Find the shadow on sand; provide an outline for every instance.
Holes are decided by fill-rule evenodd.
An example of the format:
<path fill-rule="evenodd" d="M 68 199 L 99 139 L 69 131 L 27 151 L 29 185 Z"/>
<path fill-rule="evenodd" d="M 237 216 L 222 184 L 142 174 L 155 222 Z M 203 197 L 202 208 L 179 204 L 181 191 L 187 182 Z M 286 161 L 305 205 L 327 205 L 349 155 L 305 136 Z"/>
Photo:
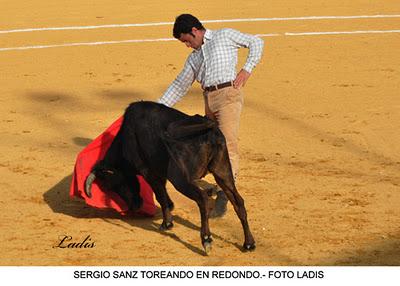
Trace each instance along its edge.
<path fill-rule="evenodd" d="M 155 216 L 151 218 L 133 214 L 133 215 L 122 216 L 114 210 L 110 209 L 98 209 L 86 205 L 84 201 L 76 198 L 70 198 L 69 193 L 70 186 L 72 179 L 72 174 L 67 176 L 50 189 L 44 193 L 43 197 L 45 202 L 47 203 L 54 213 L 58 213 L 70 216 L 76 218 L 81 218 L 85 219 L 94 218 L 101 218 L 106 222 L 131 231 L 133 232 L 134 230 L 126 226 L 120 224 L 114 219 L 119 219 L 131 226 L 154 232 L 160 235 L 163 235 L 183 244 L 187 248 L 197 254 L 205 256 L 205 254 L 202 248 L 199 248 L 183 240 L 171 231 L 164 232 L 159 230 L 160 224 L 155 222 L 162 219 L 161 210 L 158 210 Z M 182 225 L 192 230 L 200 232 L 200 227 L 183 218 L 178 215 L 174 215 L 174 223 Z M 242 247 L 237 243 L 231 242 L 217 235 L 213 234 L 214 238 L 219 239 L 231 244 L 240 249 Z"/>

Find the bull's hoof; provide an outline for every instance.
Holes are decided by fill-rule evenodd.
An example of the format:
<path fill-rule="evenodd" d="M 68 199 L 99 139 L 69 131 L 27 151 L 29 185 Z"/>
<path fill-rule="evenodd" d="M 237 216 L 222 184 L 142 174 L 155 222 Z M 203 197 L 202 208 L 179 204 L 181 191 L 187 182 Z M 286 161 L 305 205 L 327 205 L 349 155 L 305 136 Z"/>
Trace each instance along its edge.
<path fill-rule="evenodd" d="M 247 244 L 245 243 L 243 246 L 244 253 L 245 252 L 247 252 L 254 251 L 256 247 L 255 243 Z"/>
<path fill-rule="evenodd" d="M 212 245 L 212 236 L 211 235 L 203 237 L 202 242 L 203 247 L 207 256 L 208 255 L 211 253 Z"/>
<path fill-rule="evenodd" d="M 160 227 L 159 229 L 162 231 L 165 231 L 171 229 L 173 227 L 173 223 L 171 222 L 163 222 Z"/>
<path fill-rule="evenodd" d="M 206 255 L 209 255 L 211 253 L 212 247 L 212 243 L 210 242 L 205 242 L 204 244 L 203 242 L 203 247 Z"/>

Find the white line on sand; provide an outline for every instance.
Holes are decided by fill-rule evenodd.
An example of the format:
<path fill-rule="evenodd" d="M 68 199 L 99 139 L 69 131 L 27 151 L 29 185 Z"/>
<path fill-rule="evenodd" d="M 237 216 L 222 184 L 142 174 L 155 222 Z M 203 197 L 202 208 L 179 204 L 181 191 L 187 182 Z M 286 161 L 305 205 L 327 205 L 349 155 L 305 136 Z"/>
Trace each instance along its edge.
<path fill-rule="evenodd" d="M 263 18 L 254 18 L 232 19 L 206 20 L 202 20 L 203 23 L 222 23 L 245 22 L 254 22 L 277 21 L 291 21 L 314 20 L 343 19 L 359 19 L 394 18 L 400 18 L 400 15 L 395 14 L 393 15 L 370 15 L 336 16 L 315 16 L 293 17 L 285 17 Z M 138 27 L 155 26 L 159 26 L 172 25 L 174 22 L 155 22 L 153 23 L 120 24 L 97 25 L 87 26 L 80 26 L 58 27 L 27 28 L 20 29 L 4 30 L 0 30 L 0 34 L 17 33 L 27 32 L 44 31 L 76 30 L 98 29 L 107 28 L 117 28 Z"/>
<path fill-rule="evenodd" d="M 342 31 L 334 32 L 336 31 L 328 32 L 309 32 L 293 33 L 287 32 L 286 31 L 285 36 L 303 36 L 322 35 L 331 35 L 350 34 L 373 34 L 392 33 L 400 33 L 400 30 L 368 30 L 364 31 Z"/>
<path fill-rule="evenodd" d="M 1 48 L 0 47 L 0 51 L 24 50 L 35 49 L 41 49 L 52 48 L 61 47 L 82 46 L 87 46 L 106 45 L 113 44 L 132 43 L 153 42 L 173 41 L 176 39 L 172 38 L 161 38 L 157 39 L 135 39 L 131 40 L 113 41 L 105 41 L 93 42 L 71 43 L 60 44 L 48 45 L 26 46 L 19 47 Z"/>
<path fill-rule="evenodd" d="M 107 45 L 114 44 L 133 43 L 154 42 L 158 42 L 175 41 L 175 38 L 159 38 L 157 39 L 139 39 L 116 41 L 105 41 L 93 42 L 71 43 L 48 45 L 24 46 L 18 47 L 0 48 L 0 52 L 5 51 L 23 50 L 36 49 L 41 49 L 61 47 L 82 46 L 88 46 Z M 263 37 L 289 36 L 306 36 L 329 35 L 354 34 L 377 34 L 396 33 L 400 33 L 400 30 L 369 30 L 365 31 L 341 31 L 319 32 L 302 32 L 298 33 L 288 32 L 280 34 L 275 33 L 273 34 L 259 34 L 256 36 Z"/>

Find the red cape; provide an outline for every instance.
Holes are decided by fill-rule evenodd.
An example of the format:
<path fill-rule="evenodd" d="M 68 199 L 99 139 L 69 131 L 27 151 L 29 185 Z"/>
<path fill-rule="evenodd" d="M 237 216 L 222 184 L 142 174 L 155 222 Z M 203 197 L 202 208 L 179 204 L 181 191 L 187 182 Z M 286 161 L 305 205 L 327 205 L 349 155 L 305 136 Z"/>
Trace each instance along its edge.
<path fill-rule="evenodd" d="M 74 170 L 70 192 L 70 197 L 76 197 L 83 198 L 88 205 L 98 208 L 110 208 L 114 209 L 123 215 L 127 214 L 128 210 L 127 204 L 114 192 L 103 192 L 95 181 L 92 186 L 92 196 L 90 199 L 84 191 L 85 181 L 95 163 L 105 157 L 105 154 L 119 130 L 122 123 L 123 117 L 120 117 L 107 129 L 78 154 Z M 153 192 L 150 186 L 141 176 L 137 176 L 140 184 L 140 195 L 143 200 L 143 207 L 136 212 L 143 215 L 152 216 L 156 213 L 156 208 L 153 197 Z"/>

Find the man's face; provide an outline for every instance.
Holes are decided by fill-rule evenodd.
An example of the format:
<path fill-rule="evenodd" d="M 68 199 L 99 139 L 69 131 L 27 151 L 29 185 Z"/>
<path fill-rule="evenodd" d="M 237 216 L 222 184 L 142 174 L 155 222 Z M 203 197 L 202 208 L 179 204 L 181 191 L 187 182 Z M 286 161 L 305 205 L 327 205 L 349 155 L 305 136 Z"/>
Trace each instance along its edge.
<path fill-rule="evenodd" d="M 182 33 L 179 39 L 182 42 L 188 47 L 191 48 L 196 49 L 196 50 L 200 48 L 203 43 L 204 31 L 196 29 L 197 28 L 192 28 L 192 32 L 190 33 Z"/>

